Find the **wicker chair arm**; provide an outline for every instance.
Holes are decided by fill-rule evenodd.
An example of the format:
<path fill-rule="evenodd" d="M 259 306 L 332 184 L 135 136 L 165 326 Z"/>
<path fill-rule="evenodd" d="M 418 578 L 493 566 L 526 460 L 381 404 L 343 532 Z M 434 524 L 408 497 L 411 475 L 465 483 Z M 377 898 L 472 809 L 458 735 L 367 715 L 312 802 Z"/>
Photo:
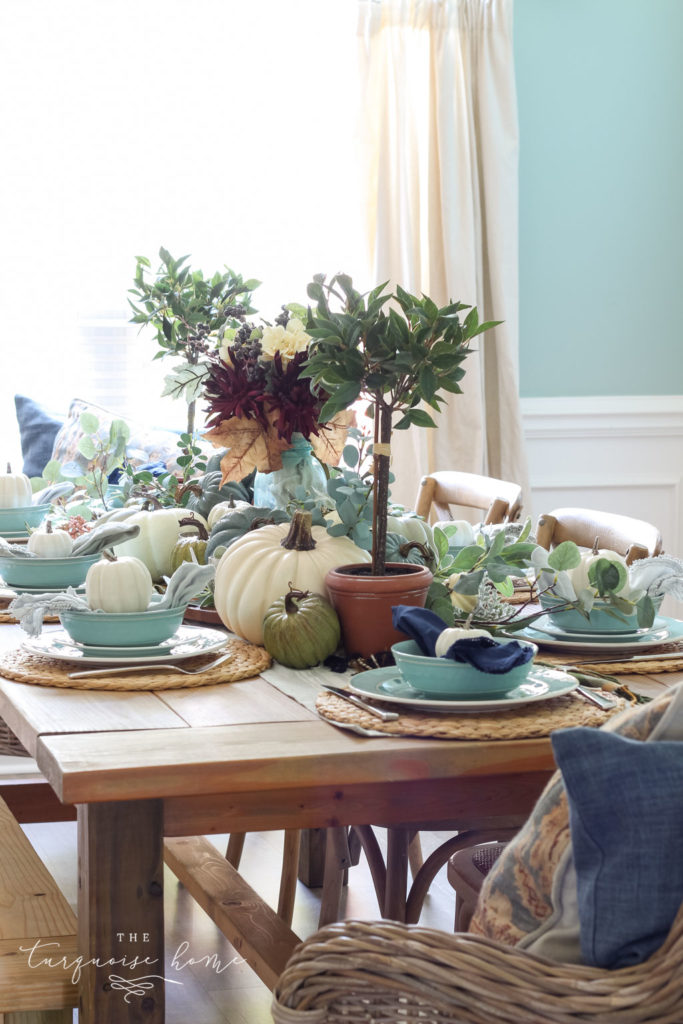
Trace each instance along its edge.
<path fill-rule="evenodd" d="M 325 927 L 296 948 L 276 986 L 272 1013 L 275 1024 L 368 1024 L 399 1020 L 404 1024 L 440 1024 L 446 1022 L 477 1024 L 576 1024 L 580 1021 L 601 1024 L 680 1024 L 683 1020 L 683 907 L 664 945 L 646 963 L 616 971 L 557 963 L 474 935 L 445 933 L 418 926 L 388 922 L 344 921 Z"/>

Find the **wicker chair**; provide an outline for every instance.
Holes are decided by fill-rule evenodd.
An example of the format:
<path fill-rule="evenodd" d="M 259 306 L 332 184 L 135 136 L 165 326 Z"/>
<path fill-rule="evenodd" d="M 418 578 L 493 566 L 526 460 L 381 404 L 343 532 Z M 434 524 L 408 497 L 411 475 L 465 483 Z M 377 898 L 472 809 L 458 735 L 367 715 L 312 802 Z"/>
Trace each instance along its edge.
<path fill-rule="evenodd" d="M 415 926 L 392 923 L 347 921 L 325 927 L 296 948 L 275 988 L 272 1015 L 276 1024 L 377 1024 L 384 1021 L 405 1024 L 577 1024 L 682 1024 L 683 1012 L 683 905 L 663 946 L 645 964 L 613 971 L 558 963 L 476 936 L 446 933 Z"/>

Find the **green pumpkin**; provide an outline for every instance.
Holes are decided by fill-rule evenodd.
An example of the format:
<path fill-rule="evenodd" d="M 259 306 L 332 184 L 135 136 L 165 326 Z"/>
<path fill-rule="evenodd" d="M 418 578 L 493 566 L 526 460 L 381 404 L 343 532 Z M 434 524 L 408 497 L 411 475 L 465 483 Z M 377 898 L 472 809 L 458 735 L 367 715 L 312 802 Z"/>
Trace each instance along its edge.
<path fill-rule="evenodd" d="M 171 551 L 171 576 L 182 563 L 195 561 L 203 565 L 207 564 L 207 547 L 209 536 L 203 524 L 190 516 L 179 521 L 179 526 L 193 526 L 197 531 L 196 535 L 181 535 Z"/>
<path fill-rule="evenodd" d="M 215 524 L 210 534 L 206 552 L 207 557 L 223 553 L 219 549 L 227 549 L 230 545 L 250 531 L 265 525 L 285 523 L 290 521 L 290 516 L 282 510 L 250 506 L 246 508 L 238 508 L 228 513 Z"/>
<path fill-rule="evenodd" d="M 290 585 L 289 593 L 271 604 L 265 614 L 263 622 L 263 641 L 266 649 L 280 664 L 297 669 L 311 668 L 328 658 L 339 646 L 341 634 L 339 619 L 332 605 L 323 596 L 307 591 L 294 590 Z"/>
<path fill-rule="evenodd" d="M 185 507 L 200 514 L 206 518 L 213 506 L 220 502 L 231 498 L 249 502 L 253 501 L 253 486 L 249 485 L 252 475 L 239 482 L 231 481 L 221 486 L 222 473 L 219 468 L 209 471 L 207 466 L 207 472 L 195 481 L 201 490 L 201 494 L 191 494 Z"/>
<path fill-rule="evenodd" d="M 433 553 L 430 546 L 420 541 L 409 541 L 404 535 L 394 532 L 387 533 L 386 556 L 387 561 L 396 562 L 405 562 L 413 564 L 429 566 L 433 561 Z M 414 544 L 419 546 L 410 546 Z"/>

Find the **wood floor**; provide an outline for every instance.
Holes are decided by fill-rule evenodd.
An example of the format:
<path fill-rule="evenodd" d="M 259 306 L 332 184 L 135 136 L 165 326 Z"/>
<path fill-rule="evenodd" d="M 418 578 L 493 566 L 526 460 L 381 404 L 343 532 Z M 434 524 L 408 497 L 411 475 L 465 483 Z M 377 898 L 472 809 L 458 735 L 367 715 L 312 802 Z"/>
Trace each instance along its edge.
<path fill-rule="evenodd" d="M 270 1024 L 270 993 L 246 965 L 232 962 L 238 958 L 235 951 L 169 870 L 165 868 L 166 978 L 178 983 L 166 985 L 167 1024 Z M 77 895 L 76 858 L 76 825 L 69 822 L 23 827 L 75 910 Z M 282 833 L 252 833 L 247 836 L 240 870 L 246 879 L 274 907 L 277 902 L 282 842 Z M 378 916 L 373 887 L 365 859 L 350 871 L 349 885 L 345 890 L 343 913 L 346 917 L 372 919 Z M 420 923 L 448 931 L 453 929 L 454 900 L 443 868 L 435 880 L 425 903 Z M 293 921 L 293 930 L 303 938 L 316 931 L 321 891 L 308 889 L 299 883 Z M 426 857 L 447 835 L 438 833 L 422 833 L 423 852 Z M 228 837 L 212 836 L 212 841 L 224 852 Z M 199 963 L 187 964 L 190 957 Z"/>

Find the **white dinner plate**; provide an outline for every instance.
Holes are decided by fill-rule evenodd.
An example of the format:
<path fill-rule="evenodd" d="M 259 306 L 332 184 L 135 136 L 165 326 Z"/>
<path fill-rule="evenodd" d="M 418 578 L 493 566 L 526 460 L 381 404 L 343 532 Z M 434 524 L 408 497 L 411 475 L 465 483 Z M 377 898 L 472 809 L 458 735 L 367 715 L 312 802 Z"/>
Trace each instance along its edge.
<path fill-rule="evenodd" d="M 683 638 L 683 621 L 658 616 L 652 628 L 644 633 L 607 635 L 602 633 L 598 638 L 590 639 L 584 634 L 566 634 L 549 636 L 544 625 L 543 631 L 530 626 L 514 633 L 514 637 L 522 638 L 533 642 L 542 647 L 561 650 L 577 650 L 590 652 L 603 651 L 621 653 L 641 651 Z"/>
<path fill-rule="evenodd" d="M 523 704 L 536 702 L 571 692 L 579 683 L 574 677 L 557 670 L 531 666 L 525 682 L 496 697 L 490 695 L 456 700 L 423 694 L 405 681 L 395 666 L 366 671 L 353 676 L 348 685 L 353 692 L 391 703 L 444 712 L 475 712 L 505 710 Z"/>
<path fill-rule="evenodd" d="M 23 648 L 32 653 L 60 660 L 75 661 L 85 664 L 114 664 L 121 665 L 136 663 L 175 662 L 220 650 L 228 640 L 226 633 L 216 629 L 190 625 L 180 627 L 175 636 L 161 644 L 145 647 L 114 648 L 110 647 L 93 647 L 73 641 L 63 629 L 44 633 L 37 637 L 23 640 Z"/>

